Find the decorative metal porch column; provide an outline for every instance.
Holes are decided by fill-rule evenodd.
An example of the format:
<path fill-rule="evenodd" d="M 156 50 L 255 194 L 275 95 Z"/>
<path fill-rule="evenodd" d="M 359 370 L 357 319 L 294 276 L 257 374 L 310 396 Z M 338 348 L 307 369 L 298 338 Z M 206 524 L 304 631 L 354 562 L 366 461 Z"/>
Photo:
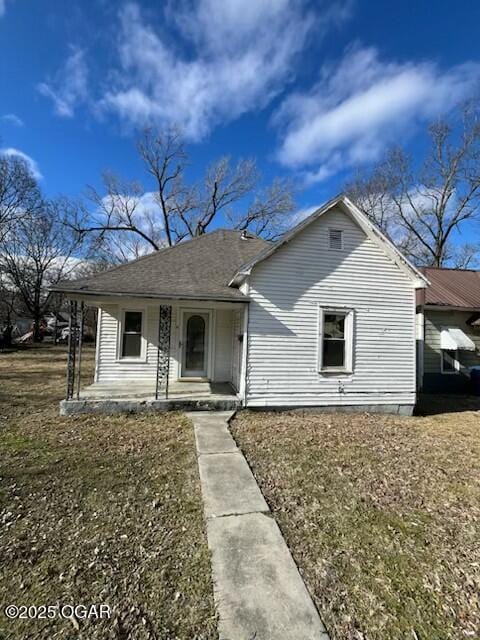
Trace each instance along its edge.
<path fill-rule="evenodd" d="M 162 304 L 159 308 L 159 327 L 158 336 L 156 385 L 155 398 L 158 399 L 161 386 L 164 381 L 165 386 L 165 398 L 168 398 L 168 384 L 169 372 L 170 350 L 171 322 L 171 306 Z"/>
<path fill-rule="evenodd" d="M 72 399 L 74 391 L 75 377 L 76 349 L 78 326 L 78 308 L 77 301 L 73 300 L 70 300 L 69 305 L 69 323 L 68 344 L 67 367 L 67 382 L 66 399 L 68 400 Z"/>
<path fill-rule="evenodd" d="M 77 393 L 76 391 L 77 401 L 80 397 L 81 373 L 82 351 L 83 344 L 84 322 L 84 313 L 85 309 L 84 302 L 81 300 L 80 307 L 79 329 L 78 332 L 78 358 L 77 381 Z"/>
<path fill-rule="evenodd" d="M 68 347 L 67 364 L 67 386 L 66 399 L 69 400 L 73 398 L 75 386 L 76 386 L 76 396 L 79 400 L 81 379 L 81 366 L 84 324 L 84 302 L 80 302 L 80 315 L 78 312 L 78 302 L 72 299 L 69 304 L 69 310 L 70 314 L 69 321 Z M 78 344 L 78 360 L 77 357 L 77 342 Z"/>

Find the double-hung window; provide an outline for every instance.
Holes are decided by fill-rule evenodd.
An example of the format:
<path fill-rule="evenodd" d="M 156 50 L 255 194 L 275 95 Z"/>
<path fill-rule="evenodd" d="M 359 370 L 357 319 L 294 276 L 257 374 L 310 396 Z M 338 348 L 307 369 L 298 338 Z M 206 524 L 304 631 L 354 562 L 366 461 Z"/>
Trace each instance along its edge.
<path fill-rule="evenodd" d="M 142 327 L 143 313 L 140 311 L 125 311 L 123 318 L 121 342 L 121 358 L 140 358 L 142 354 Z"/>
<path fill-rule="evenodd" d="M 320 372 L 336 372 L 351 373 L 353 369 L 353 321 L 354 315 L 353 310 L 344 309 L 320 308 L 319 317 L 319 335 L 318 358 L 318 368 Z"/>

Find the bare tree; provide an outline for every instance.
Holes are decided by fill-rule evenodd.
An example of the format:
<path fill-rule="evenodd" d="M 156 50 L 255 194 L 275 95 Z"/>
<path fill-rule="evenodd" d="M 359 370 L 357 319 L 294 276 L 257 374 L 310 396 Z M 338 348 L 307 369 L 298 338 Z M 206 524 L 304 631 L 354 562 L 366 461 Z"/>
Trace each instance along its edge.
<path fill-rule="evenodd" d="M 16 307 L 17 297 L 17 291 L 12 285 L 7 276 L 1 269 L 0 271 L 0 328 L 4 325 L 11 326 Z"/>
<path fill-rule="evenodd" d="M 234 213 L 228 213 L 227 217 L 235 229 L 244 230 L 249 230 L 256 235 L 261 236 L 268 240 L 276 240 L 288 227 L 289 217 L 295 206 L 293 198 L 293 186 L 289 181 L 276 178 L 273 182 L 264 192 L 260 192 L 250 204 L 246 212 L 239 215 Z"/>
<path fill-rule="evenodd" d="M 94 205 L 94 209 L 84 205 L 73 226 L 81 236 L 94 233 L 97 249 L 107 246 L 109 252 L 122 260 L 129 259 L 149 250 L 176 244 L 185 238 L 199 236 L 209 231 L 222 217 L 224 222 L 236 229 L 249 230 L 272 240 L 284 231 L 294 207 L 291 183 L 277 178 L 269 187 L 260 190 L 261 176 L 253 159 L 241 159 L 233 167 L 228 157 L 222 157 L 207 168 L 204 178 L 200 183 L 187 183 L 185 176 L 188 158 L 181 134 L 175 127 L 163 131 L 147 128 L 137 143 L 137 149 L 149 176 L 155 182 L 153 191 L 145 190 L 140 183 L 124 181 L 110 173 L 105 174 L 102 193 L 90 188 L 87 195 L 89 203 Z"/>
<path fill-rule="evenodd" d="M 51 294 L 48 288 L 67 276 L 75 269 L 76 263 L 74 255 L 79 248 L 79 238 L 66 223 L 65 201 L 44 201 L 34 218 L 21 218 L 5 236 L 0 246 L 0 267 L 8 281 L 10 287 L 15 288 L 25 307 L 33 319 L 34 341 L 40 340 L 40 323 L 48 308 Z"/>
<path fill-rule="evenodd" d="M 37 207 L 40 199 L 40 194 L 36 181 L 24 160 L 14 156 L 8 156 L 2 155 L 0 158 L 0 242 L 15 223 L 20 219 L 33 213 Z"/>
<path fill-rule="evenodd" d="M 463 110 L 460 130 L 445 121 L 436 122 L 429 127 L 430 147 L 424 160 L 417 171 L 413 169 L 411 161 L 401 148 L 392 149 L 382 163 L 367 176 L 361 176 L 348 185 L 346 190 L 361 209 L 375 221 L 416 263 L 437 266 L 471 264 L 478 247 L 471 243 L 467 245 L 456 245 L 453 241 L 454 232 L 461 230 L 467 220 L 480 220 L 480 122 L 477 110 L 469 106 Z"/>
<path fill-rule="evenodd" d="M 174 243 L 175 223 L 174 217 L 177 213 L 185 225 L 189 209 L 184 207 L 185 201 L 192 199 L 183 183 L 183 174 L 187 161 L 187 154 L 185 150 L 180 129 L 171 126 L 164 131 L 157 130 L 150 127 L 144 130 L 143 136 L 137 142 L 137 149 L 147 171 L 154 178 L 156 190 L 155 195 L 161 213 L 163 226 L 166 238 L 166 244 L 171 247 Z"/>
<path fill-rule="evenodd" d="M 140 183 L 121 179 L 110 172 L 104 172 L 103 177 L 103 188 L 101 192 L 92 187 L 87 188 L 86 201 L 78 203 L 71 208 L 70 225 L 83 241 L 88 235 L 91 241 L 91 253 L 97 255 L 110 262 L 123 262 L 140 256 L 150 250 L 158 250 L 162 244 L 162 225 L 158 223 L 158 209 L 155 201 L 148 197 Z"/>
<path fill-rule="evenodd" d="M 218 222 L 221 213 L 228 225 L 240 230 L 247 230 L 271 239 L 279 236 L 288 225 L 288 219 L 294 208 L 291 183 L 278 178 L 266 189 L 260 190 L 261 176 L 254 159 L 240 159 L 234 167 L 229 157 L 225 156 L 207 167 L 203 183 L 194 189 L 194 194 L 185 200 L 190 206 L 184 208 L 189 210 L 186 215 L 179 216 L 178 211 L 174 211 L 174 218 L 184 233 L 177 233 L 177 237 L 198 236 L 208 232 L 214 222 Z"/>
<path fill-rule="evenodd" d="M 230 158 L 225 156 L 209 166 L 206 171 L 201 198 L 195 216 L 192 235 L 198 236 L 206 232 L 213 221 L 221 211 L 228 211 L 231 206 L 239 202 L 249 194 L 256 186 L 259 180 L 259 176 L 255 161 L 251 159 L 240 160 L 233 169 L 230 163 Z"/>

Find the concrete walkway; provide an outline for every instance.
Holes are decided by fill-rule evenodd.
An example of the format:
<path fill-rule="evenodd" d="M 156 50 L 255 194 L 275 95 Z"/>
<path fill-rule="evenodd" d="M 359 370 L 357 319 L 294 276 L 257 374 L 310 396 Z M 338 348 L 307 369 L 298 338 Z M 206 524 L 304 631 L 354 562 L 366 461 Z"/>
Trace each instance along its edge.
<path fill-rule="evenodd" d="M 207 528 L 208 543 L 211 551 L 215 601 L 219 614 L 219 640 L 328 640 L 328 635 L 277 525 L 273 518 L 247 463 L 228 430 L 227 424 L 232 412 L 187 413 L 194 425 L 201 484 Z"/>

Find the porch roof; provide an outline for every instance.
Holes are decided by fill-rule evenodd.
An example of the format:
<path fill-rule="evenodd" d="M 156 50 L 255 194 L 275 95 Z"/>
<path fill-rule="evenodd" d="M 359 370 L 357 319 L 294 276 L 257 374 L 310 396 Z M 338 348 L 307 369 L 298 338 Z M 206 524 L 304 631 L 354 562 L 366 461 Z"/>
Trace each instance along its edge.
<path fill-rule="evenodd" d="M 246 297 L 236 288 L 228 284 L 241 265 L 263 251 L 269 243 L 257 237 L 243 234 L 239 231 L 225 230 L 218 230 L 140 258 L 90 277 L 69 281 L 63 281 L 51 290 L 74 294 L 117 296 L 136 296 L 158 298 L 234 301 L 247 301 Z"/>
<path fill-rule="evenodd" d="M 421 269 L 430 282 L 430 286 L 422 291 L 417 293 L 417 304 L 436 307 L 455 308 L 469 310 L 473 310 L 480 309 L 480 271 L 432 267 L 425 267 Z"/>

